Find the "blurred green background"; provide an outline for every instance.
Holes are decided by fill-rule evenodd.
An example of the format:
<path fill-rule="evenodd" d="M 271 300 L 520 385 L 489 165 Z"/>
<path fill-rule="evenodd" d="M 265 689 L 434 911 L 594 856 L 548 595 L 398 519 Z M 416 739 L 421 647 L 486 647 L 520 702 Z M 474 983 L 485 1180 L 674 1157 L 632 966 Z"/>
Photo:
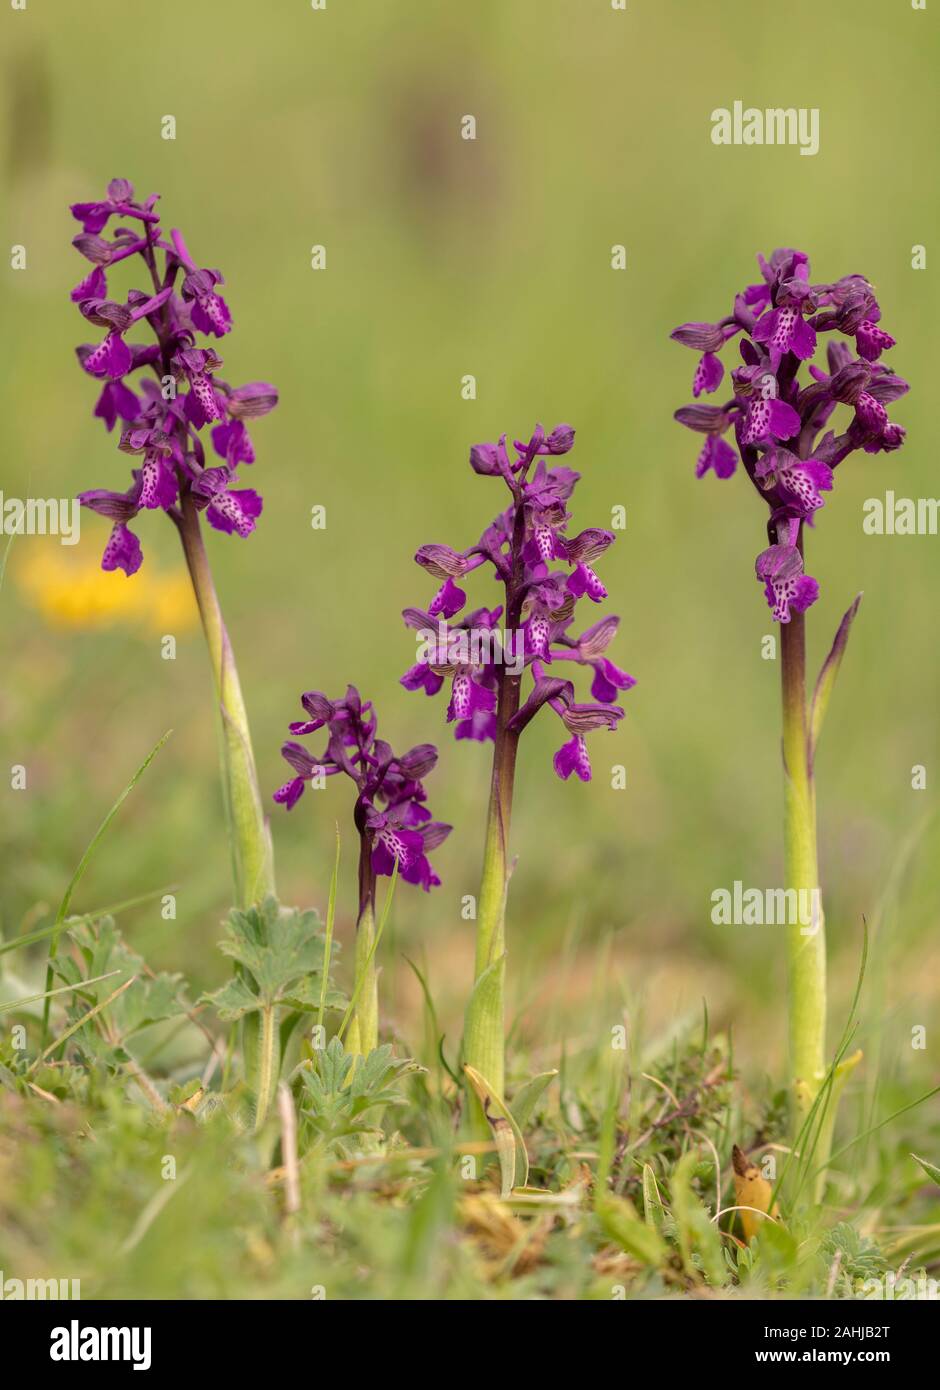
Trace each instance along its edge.
<path fill-rule="evenodd" d="M 936 1018 L 938 847 L 935 825 L 940 539 L 865 537 L 861 504 L 870 495 L 935 495 L 936 153 L 937 14 L 898 0 L 795 0 L 788 6 L 652 0 L 487 0 L 443 7 L 416 0 L 198 4 L 30 3 L 2 15 L 4 240 L 28 247 L 28 269 L 3 273 L 2 488 L 9 495 L 66 496 L 89 486 L 125 486 L 129 463 L 91 414 L 97 392 L 72 352 L 88 335 L 67 294 L 83 273 L 67 204 L 98 197 L 114 175 L 161 194 L 165 225 L 182 227 L 198 263 L 222 268 L 236 329 L 220 345 L 228 381 L 273 380 L 281 405 L 254 430 L 265 515 L 250 542 L 210 534 L 209 546 L 245 689 L 265 796 L 285 778 L 278 747 L 307 687 L 338 695 L 350 680 L 378 704 L 382 732 L 399 746 L 431 738 L 443 753 L 428 786 L 434 812 L 457 827 L 435 860 L 445 884 L 429 896 L 401 890 L 384 950 L 387 1025 L 406 1034 L 415 1026 L 418 991 L 401 953 L 423 961 L 453 1047 L 472 968 L 472 924 L 460 918 L 461 895 L 477 891 L 489 751 L 452 740 L 442 696 L 432 702 L 397 685 L 415 650 L 398 614 L 434 591 L 411 557 L 425 541 L 469 545 L 504 501 L 499 483 L 474 477 L 466 462 L 469 444 L 568 420 L 577 427 L 575 523 L 607 527 L 613 506 L 627 507 L 627 528 L 600 566 L 623 627 L 611 655 L 639 679 L 620 732 L 593 738 L 594 783 L 562 785 L 551 770 L 558 723 L 543 717 L 522 742 L 510 915 L 510 982 L 521 1029 L 552 1058 L 574 1030 L 609 1026 L 600 1004 L 612 980 L 624 982 L 647 1029 L 668 1030 L 707 998 L 714 1026 L 733 1026 L 745 1071 L 782 1073 L 784 966 L 780 931 L 713 927 L 709 896 L 716 887 L 776 885 L 781 877 L 778 663 L 761 659 L 761 638 L 773 629 L 751 567 L 764 542 L 764 514 L 743 479 L 695 481 L 696 440 L 670 418 L 689 399 L 694 357 L 667 337 L 679 321 L 718 318 L 775 245 L 805 248 L 820 280 L 861 271 L 875 283 L 911 393 L 892 412 L 910 431 L 903 451 L 848 462 L 807 546 L 822 594 L 808 621 L 814 668 L 855 592 L 866 591 L 818 759 L 821 854 L 831 939 L 834 1032 L 851 998 L 866 917 L 876 936 L 861 1041 L 917 1095 L 931 1085 L 931 1052 L 911 1051 L 910 1028 Z M 155 965 L 187 969 L 198 988 L 226 974 L 214 945 L 230 895 L 208 666 L 198 629 L 147 607 L 182 568 L 174 529 L 157 515 L 141 518 L 145 565 L 138 578 L 106 577 L 115 590 L 159 578 L 132 611 L 70 624 L 56 621 L 72 580 L 56 578 L 64 559 L 95 570 L 107 524 L 86 514 L 77 551 L 40 537 L 15 540 L 0 597 L 2 766 L 27 765 L 28 791 L 2 790 L 2 922 L 7 935 L 47 919 L 102 814 L 161 733 L 175 733 L 120 814 L 73 904 L 81 911 L 177 884 L 178 919 L 142 907 L 124 925 Z M 340 931 L 347 940 L 354 903 L 354 852 L 347 789 L 334 782 L 288 815 L 271 807 L 281 897 L 324 906 L 337 818 L 345 835 Z M 709 113 L 734 103 L 820 108 L 821 152 L 712 146 Z M 178 633 L 176 662 L 160 659 L 163 632 Z M 627 791 L 610 789 L 610 764 L 627 765 Z M 911 790 L 913 765 L 927 765 L 927 791 Z M 913 245 L 928 246 L 928 269 L 911 269 Z M 326 246 L 326 270 L 310 269 L 312 245 Z M 461 399 L 461 377 L 476 376 L 477 400 Z M 313 505 L 326 506 L 326 530 L 310 529 Z M 476 141 L 459 138 L 466 114 L 477 118 Z M 626 246 L 626 270 L 611 269 L 613 245 Z M 176 116 L 176 141 L 160 139 L 166 114 Z M 485 580 L 474 602 L 496 601 Z"/>

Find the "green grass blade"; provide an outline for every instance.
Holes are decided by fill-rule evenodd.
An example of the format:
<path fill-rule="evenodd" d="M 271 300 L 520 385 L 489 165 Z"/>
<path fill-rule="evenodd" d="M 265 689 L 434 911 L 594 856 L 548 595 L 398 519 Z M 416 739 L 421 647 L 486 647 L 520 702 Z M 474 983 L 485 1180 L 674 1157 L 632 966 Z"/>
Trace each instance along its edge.
<path fill-rule="evenodd" d="M 612 1172 L 616 1148 L 617 1119 L 624 1084 L 625 1058 L 612 1050 L 604 1063 L 604 1101 L 601 1117 L 595 1185 L 596 1202 L 605 1195 Z"/>
<path fill-rule="evenodd" d="M 656 1268 L 665 1264 L 669 1254 L 669 1249 L 656 1227 L 643 1221 L 630 1200 L 610 1192 L 602 1192 L 595 1205 L 595 1213 L 603 1234 L 634 1259 L 647 1266 Z"/>
<path fill-rule="evenodd" d="M 404 955 L 403 958 L 412 971 L 419 984 L 423 997 L 429 1034 L 429 1041 L 432 1047 L 437 1042 L 437 1057 L 438 1085 L 442 1084 L 444 1068 L 446 1064 L 443 1058 L 443 1036 L 440 1032 L 436 1011 L 428 983 L 425 976 L 414 961 Z"/>
<path fill-rule="evenodd" d="M 83 979 L 73 984 L 68 984 L 46 991 L 42 991 L 0 1004 L 0 1014 L 14 1012 L 23 1007 L 55 995 L 70 992 L 77 992 L 92 984 L 122 973 L 121 969 L 117 969 L 90 979 Z"/>
<path fill-rule="evenodd" d="M 859 1134 L 830 1157 L 829 1163 L 840 1157 L 861 1140 L 883 1128 L 902 1115 L 919 1106 L 940 1092 L 940 1084 L 922 1095 L 918 1098 L 895 1111 L 877 1124 Z"/>
<path fill-rule="evenodd" d="M 174 884 L 105 907 L 101 909 L 81 914 L 70 919 L 75 924 L 93 922 L 107 916 L 112 916 L 136 906 L 152 901 L 176 890 Z M 52 923 L 4 942 L 0 942 L 0 955 L 16 949 L 34 944 L 60 931 L 62 924 L 57 918 Z"/>
<path fill-rule="evenodd" d="M 152 749 L 118 797 L 102 821 L 85 851 L 66 889 L 56 915 L 54 926 L 58 929 L 68 914 L 74 892 L 82 878 L 100 842 L 121 806 L 150 764 L 171 736 L 172 730 L 168 730 Z M 51 938 L 46 974 L 46 990 L 50 991 L 52 980 L 52 963 L 57 951 L 59 932 L 55 931 Z M 49 1009 L 48 998 L 43 1012 L 42 1039 L 44 1044 L 48 1033 Z"/>
<path fill-rule="evenodd" d="M 47 1046 L 34 1061 L 28 1070 L 27 1075 L 61 1047 L 67 1040 L 90 1020 L 110 1005 L 119 995 L 132 986 L 140 975 L 134 975 L 117 988 L 104 1000 L 95 1005 Z M 83 980 L 72 986 L 67 986 L 68 989 L 77 990 L 96 981 L 90 980 Z M 122 972 L 116 971 L 109 973 L 116 974 Z"/>
<path fill-rule="evenodd" d="M 931 1180 L 940 1187 L 940 1168 L 921 1157 L 912 1153 L 911 1155 Z"/>

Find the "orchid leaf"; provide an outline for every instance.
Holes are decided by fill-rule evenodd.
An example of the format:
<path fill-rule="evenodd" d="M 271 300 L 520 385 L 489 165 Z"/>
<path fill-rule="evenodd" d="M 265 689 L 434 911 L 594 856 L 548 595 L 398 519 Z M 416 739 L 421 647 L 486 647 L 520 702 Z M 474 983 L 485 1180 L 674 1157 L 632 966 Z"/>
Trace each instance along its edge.
<path fill-rule="evenodd" d="M 528 1182 L 529 1166 L 527 1150 L 519 1125 L 507 1106 L 481 1074 L 469 1064 L 464 1064 L 464 1070 L 480 1102 L 496 1143 L 501 1175 L 501 1197 L 506 1198 L 516 1186 L 525 1188 Z"/>
<path fill-rule="evenodd" d="M 557 1211 L 574 1210 L 582 1205 L 585 1193 L 585 1185 L 581 1182 L 574 1182 L 560 1191 L 556 1191 L 528 1186 L 514 1188 L 506 1203 L 511 1211 L 523 1214 L 533 1210 L 544 1209 Z"/>
<path fill-rule="evenodd" d="M 462 1055 L 479 1056 L 486 1048 L 489 1025 L 495 1010 L 501 1008 L 502 990 L 502 979 L 506 956 L 505 952 L 489 963 L 476 979 L 471 992 L 466 1011 Z"/>
<path fill-rule="evenodd" d="M 512 1098 L 512 1113 L 521 1130 L 528 1125 L 539 1099 L 557 1074 L 557 1070 L 551 1070 L 532 1077 L 515 1092 Z"/>
<path fill-rule="evenodd" d="M 642 1185 L 644 1209 L 644 1218 L 648 1226 L 661 1227 L 665 1218 L 665 1214 L 655 1174 L 650 1164 L 646 1163 L 643 1167 L 642 1174 Z"/>
<path fill-rule="evenodd" d="M 809 748 L 808 757 L 810 770 L 812 770 L 816 747 L 829 702 L 847 645 L 850 630 L 862 598 L 860 592 L 842 618 L 830 651 L 819 673 L 811 703 L 809 722 Z"/>

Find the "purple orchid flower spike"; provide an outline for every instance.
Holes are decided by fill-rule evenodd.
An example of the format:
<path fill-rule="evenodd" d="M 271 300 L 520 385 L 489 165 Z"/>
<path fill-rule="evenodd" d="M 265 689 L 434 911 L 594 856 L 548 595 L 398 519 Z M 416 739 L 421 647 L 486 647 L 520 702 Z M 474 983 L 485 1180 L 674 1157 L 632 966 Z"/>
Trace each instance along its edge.
<path fill-rule="evenodd" d="M 101 565 L 133 575 L 142 563 L 141 544 L 129 524 L 140 511 L 163 510 L 183 532 L 195 525 L 200 511 L 216 530 L 245 538 L 254 530 L 263 505 L 256 490 L 237 487 L 239 466 L 254 464 L 255 452 L 246 422 L 269 412 L 277 403 L 277 389 L 261 381 L 233 388 L 218 376 L 223 361 L 212 347 L 199 347 L 197 334 L 219 339 L 232 329 L 229 307 L 219 292 L 222 273 L 198 266 L 178 229 L 164 237 L 154 195 L 139 203 L 128 180 L 115 179 L 101 201 L 73 205 L 72 212 L 83 227 L 72 243 L 93 267 L 70 294 L 86 321 L 104 331 L 99 342 L 80 345 L 76 352 L 83 369 L 103 383 L 94 411 L 111 432 L 119 419 L 123 425 L 121 449 L 143 455 L 139 488 L 135 469 L 136 508 L 116 520 Z M 131 289 L 124 303 L 108 298 L 108 277 L 113 268 L 131 257 L 137 260 L 152 290 Z M 108 497 L 120 496 L 97 489 L 78 494 L 82 504 L 102 514 Z M 209 426 L 212 450 L 223 462 L 210 465 L 202 432 Z M 149 329 L 150 342 L 131 342 L 131 332 Z"/>
<path fill-rule="evenodd" d="M 540 425 L 527 442 L 516 440 L 512 459 L 504 435 L 498 442 L 475 445 L 470 452 L 471 467 L 479 474 L 503 477 L 513 496 L 513 504 L 492 522 L 477 543 L 460 553 L 441 543 L 422 546 L 414 556 L 417 564 L 443 582 L 425 609 L 406 609 L 404 620 L 422 638 L 417 661 L 400 680 L 407 689 L 435 694 L 450 680 L 447 720 L 456 724 L 457 739 L 497 740 L 499 729 L 497 713 L 503 673 L 508 671 L 517 710 L 522 703 L 522 677 L 528 668 L 537 689 L 541 667 L 561 660 L 594 667 L 593 694 L 609 707 L 609 716 L 596 726 L 614 728 L 624 712 L 614 703 L 618 691 L 630 689 L 634 679 L 566 636 L 578 600 L 600 603 L 609 595 L 592 565 L 615 540 L 613 532 L 592 527 L 573 536 L 566 535 L 571 516 L 566 507 L 580 475 L 568 468 L 548 466 L 545 459 L 570 452 L 575 430 L 562 424 L 547 436 Z M 461 583 L 473 570 L 489 565 L 506 590 L 506 603 L 494 609 L 480 608 L 456 619 L 468 599 Z M 604 622 L 605 644 L 613 639 L 618 619 Z M 555 759 L 557 775 L 566 780 L 571 771 Z M 590 761 L 585 757 L 580 764 L 590 778 Z M 518 735 L 531 714 L 512 728 Z M 505 613 L 506 631 L 499 631 Z"/>
<path fill-rule="evenodd" d="M 544 707 L 562 724 L 562 742 L 552 761 L 560 779 L 591 781 L 589 739 L 598 729 L 615 730 L 624 715 L 617 696 L 632 687 L 634 679 L 604 655 L 617 630 L 617 617 L 602 617 L 576 636 L 570 634 L 578 603 L 602 604 L 608 592 L 596 566 L 615 539 L 613 532 L 595 527 L 570 534 L 570 502 L 580 475 L 558 460 L 572 450 L 575 430 L 564 423 L 548 433 L 539 424 L 528 439 L 509 442 L 509 435 L 471 447 L 469 465 L 478 476 L 502 480 L 511 500 L 475 543 L 460 551 L 442 543 L 421 546 L 414 559 L 439 585 L 425 608 L 406 608 L 403 619 L 419 638 L 415 662 L 400 679 L 405 688 L 434 696 L 446 686 L 449 692 L 446 716 L 459 740 L 495 743 L 481 893 L 478 906 L 475 978 L 477 984 L 465 1017 L 464 1058 L 498 1096 L 504 1087 L 503 999 L 505 904 L 510 866 L 508 844 L 518 738 Z M 482 567 L 502 586 L 504 601 L 498 607 L 467 610 L 467 580 Z M 593 703 L 577 703 L 573 681 L 557 673 L 567 668 L 589 668 Z M 708 334 L 711 350 L 723 341 L 723 335 Z M 712 381 L 715 368 L 706 363 L 702 380 Z"/>
<path fill-rule="evenodd" d="M 719 407 L 693 403 L 676 411 L 677 421 L 706 436 L 696 463 L 697 477 L 712 472 L 723 480 L 735 473 L 739 461 L 769 509 L 768 533 L 771 546 L 758 559 L 757 570 L 775 621 L 789 623 L 791 612 L 801 612 L 818 596 L 818 585 L 802 572 L 802 527 L 824 503 L 823 493 L 832 491 L 834 470 L 852 451 L 889 452 L 903 444 L 904 428 L 889 420 L 886 406 L 907 391 L 909 385 L 877 360 L 896 343 L 879 324 L 881 312 L 870 283 L 856 274 L 828 284 L 811 284 L 809 260 L 803 252 L 781 248 L 767 260 L 758 257 L 763 283 L 750 286 L 735 298 L 731 313 L 716 323 L 690 322 L 675 329 L 672 338 L 700 354 L 693 378 L 693 397 L 716 392 L 725 377 L 718 353 L 736 336 L 741 364 L 730 371 L 732 396 Z M 838 436 L 824 430 L 837 405 L 849 405 L 855 413 L 845 432 Z M 841 335 L 828 342 L 828 373 L 812 363 L 821 334 Z M 801 383 L 798 374 L 805 363 L 812 381 Z M 797 560 L 788 551 L 792 545 L 800 552 Z M 856 357 L 843 337 L 854 341 Z"/>
<path fill-rule="evenodd" d="M 422 745 L 397 758 L 387 744 L 377 738 L 377 720 L 371 702 L 362 702 L 355 687 L 350 686 L 344 698 L 332 702 L 319 692 L 305 692 L 301 702 L 309 718 L 290 724 L 290 733 L 304 737 L 325 728 L 328 742 L 321 758 L 314 758 L 304 746 L 292 740 L 283 743 L 282 754 L 296 774 L 273 794 L 274 800 L 292 810 L 310 781 L 343 773 L 352 779 L 358 790 L 356 809 L 357 826 L 368 841 L 373 874 L 391 875 L 397 858 L 402 879 L 427 889 L 440 883 L 426 858 L 426 848 L 439 846 L 452 827 L 431 822 L 422 780 L 436 766 L 437 750 L 431 745 Z"/>
<path fill-rule="evenodd" d="M 238 486 L 238 469 L 255 461 L 247 424 L 277 405 L 277 389 L 261 381 L 233 388 L 219 376 L 223 361 L 213 347 L 199 343 L 200 333 L 216 340 L 232 329 L 231 312 L 219 293 L 221 273 L 196 265 L 179 231 L 163 232 L 155 193 L 140 202 L 129 180 L 114 179 L 101 200 L 74 204 L 71 210 L 81 227 L 72 244 L 91 267 L 69 295 L 88 327 L 90 340 L 75 349 L 81 368 L 100 384 L 94 413 L 109 433 L 119 429 L 118 450 L 132 457 L 129 488 L 94 488 L 78 494 L 81 504 L 112 523 L 101 561 L 102 569 L 135 575 L 145 558 L 135 525 L 144 514 L 161 511 L 173 521 L 180 537 L 207 642 L 214 680 L 215 706 L 222 718 L 222 769 L 229 805 L 241 808 L 231 823 L 236 902 L 244 908 L 274 892 L 273 857 L 257 778 L 246 711 L 232 651 L 206 553 L 201 515 L 219 532 L 245 537 L 254 530 L 264 504 L 255 490 Z M 141 281 L 119 293 L 115 280 L 125 262 L 140 272 Z"/>
<path fill-rule="evenodd" d="M 421 744 L 398 756 L 377 734 L 378 721 L 371 701 L 362 701 L 357 688 L 349 686 L 344 697 L 335 701 L 316 691 L 305 692 L 300 699 L 306 717 L 289 725 L 294 738 L 284 743 L 281 750 L 294 775 L 273 794 L 273 800 L 290 810 L 297 804 L 307 785 L 326 777 L 345 774 L 357 788 L 352 817 L 359 837 L 359 896 L 356 943 L 356 974 L 359 995 L 354 1032 L 350 1033 L 349 1048 L 366 1054 L 378 1044 L 377 976 L 372 959 L 375 930 L 376 877 L 393 874 L 396 862 L 402 879 L 427 891 L 441 883 L 427 856 L 447 838 L 452 827 L 432 819 L 423 782 L 436 765 L 438 754 L 433 744 Z M 297 739 L 323 731 L 327 742 L 321 757 L 315 757 Z"/>
<path fill-rule="evenodd" d="M 889 419 L 888 406 L 908 391 L 908 384 L 879 360 L 896 342 L 880 325 L 881 312 L 870 282 L 856 273 L 830 283 L 812 283 L 806 254 L 783 248 L 759 262 L 762 280 L 735 297 L 731 313 L 713 324 L 692 321 L 676 329 L 671 337 L 701 354 L 693 378 L 694 403 L 678 409 L 676 420 L 706 437 L 695 467 L 699 478 L 711 471 L 724 480 L 737 471 L 738 461 L 767 508 L 768 546 L 756 557 L 755 572 L 775 621 L 781 625 L 786 890 L 814 895 L 812 929 L 801 922 L 787 929 L 791 1090 L 794 1137 L 806 1132 L 830 1065 L 826 1045 L 826 949 L 820 892 L 816 832 L 815 752 L 829 698 L 860 598 L 846 612 L 811 699 L 807 702 L 805 612 L 819 597 L 819 584 L 804 569 L 804 535 L 833 489 L 836 468 L 853 452 L 890 453 L 904 444 L 904 428 Z M 828 1120 L 816 1136 L 817 1200 L 821 1194 L 838 1090 L 860 1053 L 839 1063 Z M 717 391 L 724 378 L 717 354 L 736 335 L 740 361 L 730 372 L 731 396 L 718 406 L 700 403 L 697 397 Z M 561 772 L 581 772 L 580 748 L 564 749 Z M 841 434 L 828 427 L 838 409 L 850 417 Z M 812 361 L 826 334 L 826 369 Z"/>

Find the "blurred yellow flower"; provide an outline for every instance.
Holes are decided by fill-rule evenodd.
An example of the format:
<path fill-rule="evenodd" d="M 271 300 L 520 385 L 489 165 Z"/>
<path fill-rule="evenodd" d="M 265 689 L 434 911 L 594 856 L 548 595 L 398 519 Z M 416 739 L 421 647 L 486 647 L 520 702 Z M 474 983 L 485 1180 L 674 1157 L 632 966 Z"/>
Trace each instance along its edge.
<path fill-rule="evenodd" d="M 50 627 L 95 630 L 125 625 L 145 630 L 148 634 L 179 633 L 193 627 L 199 619 L 188 576 L 184 569 L 162 572 L 151 562 L 129 581 L 123 574 L 102 572 L 97 557 L 70 554 L 61 548 L 28 546 L 14 570 L 17 585 Z"/>

